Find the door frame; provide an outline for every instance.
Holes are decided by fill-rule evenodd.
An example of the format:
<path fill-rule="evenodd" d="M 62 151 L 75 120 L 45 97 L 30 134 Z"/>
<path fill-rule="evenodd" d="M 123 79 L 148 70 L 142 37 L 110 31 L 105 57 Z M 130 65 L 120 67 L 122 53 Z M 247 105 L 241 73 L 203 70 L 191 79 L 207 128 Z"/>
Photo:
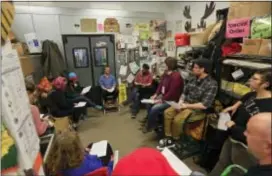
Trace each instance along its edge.
<path fill-rule="evenodd" d="M 117 58 L 116 51 L 116 46 L 115 37 L 116 39 L 115 33 L 107 33 L 103 34 L 91 33 L 89 34 L 62 34 L 62 40 L 64 52 L 64 54 L 66 66 L 69 70 L 68 63 L 66 53 L 65 42 L 66 44 L 66 38 L 69 37 L 89 37 L 89 47 L 90 53 L 89 52 L 90 59 L 89 57 L 90 61 L 89 64 L 92 64 L 93 58 L 94 60 L 91 49 L 92 47 L 90 37 L 95 36 L 106 36 L 113 37 L 114 57 L 114 74 L 115 78 L 117 74 L 116 65 L 116 56 Z M 92 66 L 91 65 L 92 81 L 94 85 L 94 70 Z"/>

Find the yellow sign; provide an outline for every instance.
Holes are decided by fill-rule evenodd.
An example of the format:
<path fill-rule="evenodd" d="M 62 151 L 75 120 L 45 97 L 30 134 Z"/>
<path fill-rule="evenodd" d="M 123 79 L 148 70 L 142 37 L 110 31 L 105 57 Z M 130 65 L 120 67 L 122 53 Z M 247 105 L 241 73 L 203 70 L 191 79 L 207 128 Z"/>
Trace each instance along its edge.
<path fill-rule="evenodd" d="M 126 99 L 127 101 L 127 96 L 126 85 L 124 84 L 120 84 L 119 87 L 119 103 L 121 103 L 125 101 Z"/>
<path fill-rule="evenodd" d="M 137 23 L 135 26 L 135 30 L 138 31 L 149 31 L 150 30 L 149 25 L 148 23 Z"/>

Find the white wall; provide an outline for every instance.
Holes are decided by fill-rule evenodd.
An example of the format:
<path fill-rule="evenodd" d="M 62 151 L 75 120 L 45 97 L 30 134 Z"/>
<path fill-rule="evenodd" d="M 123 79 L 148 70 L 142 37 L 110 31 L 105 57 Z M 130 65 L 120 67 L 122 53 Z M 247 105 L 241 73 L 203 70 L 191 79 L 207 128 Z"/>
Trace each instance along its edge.
<path fill-rule="evenodd" d="M 208 4 L 211 2 L 171 2 L 173 3 L 169 5 L 172 10 L 166 14 L 166 19 L 170 22 L 168 23 L 173 23 L 173 29 L 172 27 L 173 32 L 175 32 L 174 28 L 176 19 L 177 20 L 182 20 L 182 31 L 180 32 L 185 32 L 184 25 L 187 19 L 183 16 L 183 11 L 185 6 L 188 5 L 190 6 L 190 14 L 192 18 L 192 28 L 197 28 L 197 23 L 201 22 L 200 21 L 200 18 L 203 16 L 206 4 Z M 211 23 L 215 22 L 216 18 L 216 10 L 225 8 L 229 7 L 229 2 L 215 2 L 216 5 L 213 14 L 212 14 L 205 20 L 207 25 L 211 24 Z"/>
<path fill-rule="evenodd" d="M 97 2 L 69 2 L 65 1 L 61 2 L 53 2 L 55 1 L 49 2 L 37 2 L 25 1 L 23 2 L 15 2 L 15 5 L 39 6 L 48 7 L 58 7 L 67 8 L 88 9 L 96 9 L 117 10 L 125 10 L 129 11 L 148 12 L 161 12 L 165 11 L 169 3 L 165 2 L 143 2 L 145 1 L 139 2 L 101 2 L 103 1 Z"/>
<path fill-rule="evenodd" d="M 104 19 L 110 17 L 115 17 L 118 21 L 120 25 L 121 33 L 126 23 L 148 22 L 153 19 L 165 19 L 165 15 L 163 11 L 167 7 L 165 2 L 15 2 L 15 7 L 16 13 L 14 22 L 12 28 L 17 38 L 21 41 L 25 41 L 24 34 L 32 32 L 35 32 L 40 40 L 44 40 L 47 39 L 55 41 L 59 46 L 59 47 L 63 54 L 63 50 L 61 34 L 78 34 L 82 33 L 74 27 L 74 24 L 80 24 L 80 19 L 84 17 L 91 18 L 96 18 L 98 23 L 104 23 Z"/>

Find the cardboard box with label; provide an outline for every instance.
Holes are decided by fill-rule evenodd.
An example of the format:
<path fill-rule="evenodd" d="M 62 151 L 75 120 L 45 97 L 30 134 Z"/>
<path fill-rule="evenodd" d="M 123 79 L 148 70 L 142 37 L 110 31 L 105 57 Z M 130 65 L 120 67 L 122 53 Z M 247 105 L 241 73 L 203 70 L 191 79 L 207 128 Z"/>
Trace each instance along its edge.
<path fill-rule="evenodd" d="M 25 75 L 23 76 L 27 76 L 33 73 L 34 71 L 33 65 L 29 56 L 20 56 L 20 62 L 23 74 Z"/>
<path fill-rule="evenodd" d="M 256 17 L 263 16 L 269 14 L 271 14 L 271 2 L 231 2 L 228 14 L 228 20 L 243 18 L 250 17 Z"/>

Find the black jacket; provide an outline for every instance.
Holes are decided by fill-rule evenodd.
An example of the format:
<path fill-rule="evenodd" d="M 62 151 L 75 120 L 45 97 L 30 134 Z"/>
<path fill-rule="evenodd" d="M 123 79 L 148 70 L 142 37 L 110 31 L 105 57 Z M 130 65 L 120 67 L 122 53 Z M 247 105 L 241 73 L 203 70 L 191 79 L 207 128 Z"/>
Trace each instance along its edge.
<path fill-rule="evenodd" d="M 63 91 L 57 90 L 53 90 L 49 95 L 49 102 L 51 114 L 54 116 L 64 116 L 71 115 L 73 111 L 73 108 L 74 106 L 72 102 L 67 100 L 65 96 L 65 92 Z"/>

